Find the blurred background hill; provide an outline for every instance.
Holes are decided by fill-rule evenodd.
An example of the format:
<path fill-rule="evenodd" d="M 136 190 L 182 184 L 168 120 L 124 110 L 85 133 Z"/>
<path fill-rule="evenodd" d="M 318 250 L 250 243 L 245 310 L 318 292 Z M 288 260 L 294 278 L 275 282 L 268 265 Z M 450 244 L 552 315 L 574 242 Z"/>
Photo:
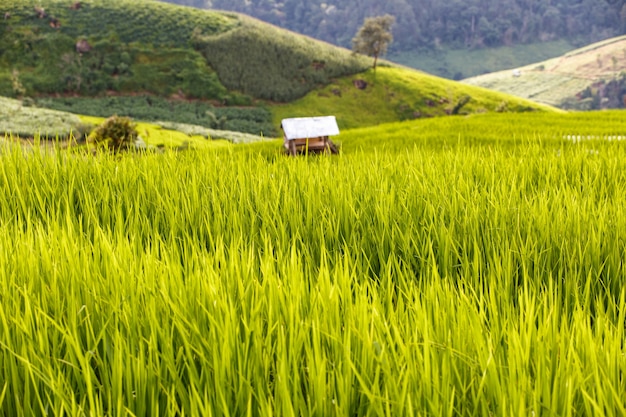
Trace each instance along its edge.
<path fill-rule="evenodd" d="M 626 33 L 626 4 L 621 0 L 552 0 L 548 1 L 526 0 L 311 0 L 165 0 L 173 3 L 201 8 L 212 8 L 241 12 L 282 27 L 345 47 L 350 47 L 352 38 L 366 17 L 388 13 L 397 17 L 393 32 L 395 38 L 390 50 L 389 59 L 448 78 L 459 79 L 543 60 L 582 46 Z"/>

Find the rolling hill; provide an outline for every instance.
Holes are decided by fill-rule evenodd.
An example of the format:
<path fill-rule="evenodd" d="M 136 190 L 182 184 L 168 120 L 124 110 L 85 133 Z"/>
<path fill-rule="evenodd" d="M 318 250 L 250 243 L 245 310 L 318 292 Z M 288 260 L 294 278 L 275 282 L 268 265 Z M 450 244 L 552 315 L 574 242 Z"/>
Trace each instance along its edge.
<path fill-rule="evenodd" d="M 154 122 L 165 122 L 272 136 L 276 136 L 280 117 L 314 115 L 333 112 L 343 127 L 360 127 L 395 121 L 452 114 L 545 110 L 550 109 L 532 102 L 435 77 L 387 62 L 376 72 L 370 70 L 371 61 L 350 51 L 288 31 L 240 14 L 202 10 L 147 0 L 86 0 L 82 1 L 50 0 L 43 7 L 34 0 L 0 0 L 4 17 L 0 22 L 0 96 L 22 99 L 21 112 L 27 114 L 38 108 L 49 108 L 84 115 L 105 117 L 114 113 Z M 12 131 L 26 132 L 13 126 Z"/>
<path fill-rule="evenodd" d="M 608 108 L 624 108 L 624 99 L 626 92 L 626 35 L 597 43 L 575 50 L 556 58 L 526 66 L 465 79 L 464 83 L 487 88 L 530 99 L 539 102 L 563 108 L 585 110 Z"/>

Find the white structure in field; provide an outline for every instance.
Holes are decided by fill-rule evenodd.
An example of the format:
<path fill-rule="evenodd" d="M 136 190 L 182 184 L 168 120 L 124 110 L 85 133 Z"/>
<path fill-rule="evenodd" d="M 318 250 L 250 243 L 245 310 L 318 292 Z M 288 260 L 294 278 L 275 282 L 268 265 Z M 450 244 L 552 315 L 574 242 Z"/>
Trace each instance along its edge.
<path fill-rule="evenodd" d="M 299 152 L 321 152 L 328 151 L 332 153 L 337 153 L 337 148 L 328 137 L 340 134 L 335 116 L 321 116 L 319 117 L 307 117 L 282 119 L 281 126 L 284 132 L 284 144 L 285 148 L 291 155 L 295 155 Z"/>

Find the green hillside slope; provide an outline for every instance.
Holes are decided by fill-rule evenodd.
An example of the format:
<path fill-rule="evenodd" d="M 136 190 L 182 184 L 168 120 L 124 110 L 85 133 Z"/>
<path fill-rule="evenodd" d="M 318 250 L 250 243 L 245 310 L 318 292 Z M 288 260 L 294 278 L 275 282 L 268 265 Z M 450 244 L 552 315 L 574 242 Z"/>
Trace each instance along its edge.
<path fill-rule="evenodd" d="M 190 124 L 216 130 L 231 130 L 274 137 L 280 118 L 328 113 L 336 114 L 343 127 L 359 127 L 394 121 L 452 114 L 499 111 L 525 111 L 546 108 L 497 93 L 472 88 L 387 63 L 376 73 L 369 71 L 371 60 L 332 45 L 293 33 L 242 15 L 195 9 L 146 0 L 88 0 L 76 2 L 49 0 L 42 7 L 34 0 L 0 0 L 0 8 L 5 14 L 0 23 L 0 95 L 22 99 L 24 104 L 93 116 L 129 115 L 139 120 Z M 38 133 L 32 126 L 16 131 Z"/>
<path fill-rule="evenodd" d="M 323 114 L 332 114 L 336 116 L 341 128 L 352 128 L 375 125 L 396 121 L 475 113 L 545 111 L 554 112 L 554 108 L 510 95 L 452 81 L 410 69 L 395 67 L 379 67 L 375 72 L 371 70 L 351 77 L 345 77 L 296 101 L 273 107 L 275 125 L 279 125 L 282 118 L 298 115 L 311 116 Z"/>
<path fill-rule="evenodd" d="M 349 51 L 283 31 L 242 16 L 194 9 L 145 0 L 89 0 L 73 3 L 63 0 L 49 0 L 42 8 L 37 1 L 0 0 L 0 8 L 6 15 L 0 23 L 0 95 L 12 96 L 44 94 L 66 94 L 97 95 L 107 93 L 147 92 L 155 95 L 206 99 L 235 104 L 249 103 L 249 99 L 231 93 L 230 89 L 251 97 L 286 101 L 302 95 L 330 77 L 356 73 L 367 67 L 367 61 L 351 55 Z"/>
<path fill-rule="evenodd" d="M 154 2 L 121 0 L 111 1 L 96 0 L 76 2 L 74 7 L 69 1 L 49 0 L 42 8 L 37 1 L 0 0 L 0 9 L 6 14 L 0 25 L 0 94 L 10 96 L 46 94 L 70 94 L 93 95 L 114 92 L 144 91 L 165 96 L 177 93 L 200 98 L 221 98 L 228 93 L 201 55 L 188 46 L 191 33 L 200 26 L 204 32 L 213 34 L 226 31 L 237 24 L 237 18 L 209 12 L 192 12 L 188 9 Z"/>
<path fill-rule="evenodd" d="M 5 134 L 26 137 L 32 137 L 36 135 L 43 137 L 59 138 L 63 139 L 68 137 L 72 131 L 76 132 L 80 128 L 81 122 L 79 116 L 69 113 L 60 111 L 45 109 L 35 109 L 24 106 L 22 102 L 18 100 L 0 97 L 0 138 Z"/>
<path fill-rule="evenodd" d="M 466 79 L 464 83 L 475 85 L 527 98 L 554 106 L 585 110 L 607 108 L 623 108 L 626 89 L 626 35 L 597 43 L 575 50 L 556 58 L 511 70 L 496 72 Z"/>
<path fill-rule="evenodd" d="M 7 142 L 17 142 L 34 139 L 54 141 L 62 145 L 70 143 L 80 143 L 94 127 L 103 122 L 104 118 L 77 115 L 72 113 L 28 106 L 16 99 L 0 97 L 0 144 Z M 239 132 L 213 129 L 207 128 L 202 126 L 169 122 L 157 122 L 153 123 L 139 122 L 136 127 L 142 141 L 149 146 L 190 147 L 201 149 L 227 145 L 231 143 L 237 144 L 264 141 L 263 137 Z"/>

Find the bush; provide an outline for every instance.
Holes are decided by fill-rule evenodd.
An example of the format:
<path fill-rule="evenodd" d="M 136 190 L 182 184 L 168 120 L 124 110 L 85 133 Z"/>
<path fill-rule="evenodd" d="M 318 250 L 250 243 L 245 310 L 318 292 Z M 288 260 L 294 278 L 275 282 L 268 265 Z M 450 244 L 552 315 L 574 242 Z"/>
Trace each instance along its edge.
<path fill-rule="evenodd" d="M 115 152 L 126 150 L 134 147 L 139 135 L 133 122 L 127 117 L 112 116 L 95 129 L 89 136 L 88 142 L 97 146 L 109 149 Z"/>

